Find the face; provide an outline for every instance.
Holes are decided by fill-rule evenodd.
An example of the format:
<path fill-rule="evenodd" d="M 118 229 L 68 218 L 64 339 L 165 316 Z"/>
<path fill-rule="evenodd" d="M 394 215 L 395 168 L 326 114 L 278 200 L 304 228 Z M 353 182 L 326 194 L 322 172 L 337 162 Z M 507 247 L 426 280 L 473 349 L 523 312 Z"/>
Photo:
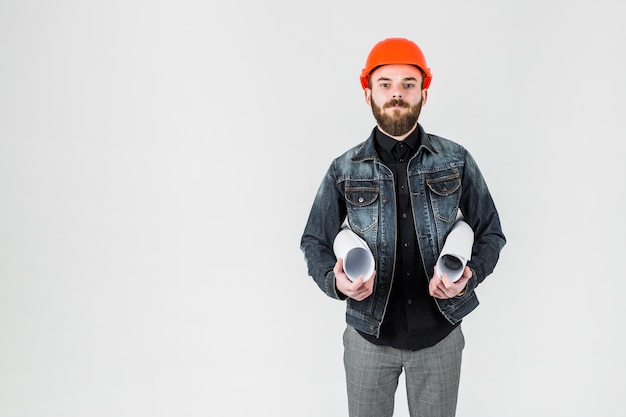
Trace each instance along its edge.
<path fill-rule="evenodd" d="M 421 88 L 422 82 L 422 72 L 417 68 L 410 65 L 385 65 L 373 71 L 370 77 L 370 87 L 365 90 L 366 101 L 371 107 L 379 128 L 385 133 L 400 140 L 405 138 L 415 129 L 422 105 L 426 102 L 427 90 Z"/>

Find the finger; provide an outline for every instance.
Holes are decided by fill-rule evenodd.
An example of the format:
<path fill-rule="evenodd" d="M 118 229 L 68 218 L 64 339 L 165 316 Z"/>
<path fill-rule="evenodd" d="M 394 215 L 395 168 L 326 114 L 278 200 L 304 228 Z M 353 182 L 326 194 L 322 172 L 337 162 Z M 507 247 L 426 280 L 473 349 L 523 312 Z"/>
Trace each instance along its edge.
<path fill-rule="evenodd" d="M 355 289 L 359 289 L 363 283 L 364 279 L 364 276 L 362 275 L 360 275 L 358 279 L 355 281 L 353 281 L 353 288 Z"/>
<path fill-rule="evenodd" d="M 471 277 L 472 276 L 462 276 L 462 277 L 454 283 L 458 286 L 462 286 L 464 287 L 467 283 Z"/>
<path fill-rule="evenodd" d="M 463 276 L 468 278 L 468 279 L 472 277 L 473 275 L 472 271 L 467 265 L 464 269 L 464 271 Z"/>
<path fill-rule="evenodd" d="M 438 285 L 439 279 L 434 277 L 433 278 L 429 283 L 429 291 L 431 295 L 431 296 L 435 296 L 437 294 L 438 290 Z"/>
<path fill-rule="evenodd" d="M 438 288 L 434 291 L 433 296 L 434 297 L 440 299 L 444 299 L 448 298 L 444 291 Z"/>
<path fill-rule="evenodd" d="M 363 298 L 366 298 L 370 296 L 373 292 L 373 287 L 371 286 L 368 286 L 364 287 L 362 292 L 363 296 Z"/>
<path fill-rule="evenodd" d="M 451 288 L 454 284 L 449 278 L 447 274 L 448 273 L 444 273 L 441 279 L 443 285 L 445 289 Z"/>
<path fill-rule="evenodd" d="M 372 292 L 372 290 L 364 287 L 356 291 L 355 292 L 352 298 L 358 301 L 361 301 L 368 297 Z"/>
<path fill-rule="evenodd" d="M 450 298 L 452 293 L 454 290 L 454 285 L 449 279 L 445 273 L 441 278 L 431 280 L 430 285 L 431 291 L 431 295 L 437 298 L 441 299 L 445 299 Z M 452 287 L 451 289 L 446 285 L 451 285 Z"/>

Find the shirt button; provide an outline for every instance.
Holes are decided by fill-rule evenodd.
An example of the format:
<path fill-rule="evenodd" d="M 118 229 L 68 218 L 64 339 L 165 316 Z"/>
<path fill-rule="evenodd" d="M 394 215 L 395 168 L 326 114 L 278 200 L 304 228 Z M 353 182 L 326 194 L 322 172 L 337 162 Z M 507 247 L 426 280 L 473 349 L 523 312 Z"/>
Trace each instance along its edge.
<path fill-rule="evenodd" d="M 406 219 L 408 217 L 407 213 L 403 213 L 402 216 L 402 217 Z"/>
<path fill-rule="evenodd" d="M 357 200 L 361 203 L 365 202 L 364 201 L 364 198 L 362 197 L 361 197 Z"/>
<path fill-rule="evenodd" d="M 408 243 L 404 243 L 404 247 L 408 247 L 411 245 Z"/>
<path fill-rule="evenodd" d="M 411 305 L 412 304 L 412 300 L 410 299 L 408 299 L 407 302 L 407 304 Z"/>
<path fill-rule="evenodd" d="M 385 249 L 388 245 L 389 244 L 385 241 L 384 242 L 383 240 L 382 245 Z"/>

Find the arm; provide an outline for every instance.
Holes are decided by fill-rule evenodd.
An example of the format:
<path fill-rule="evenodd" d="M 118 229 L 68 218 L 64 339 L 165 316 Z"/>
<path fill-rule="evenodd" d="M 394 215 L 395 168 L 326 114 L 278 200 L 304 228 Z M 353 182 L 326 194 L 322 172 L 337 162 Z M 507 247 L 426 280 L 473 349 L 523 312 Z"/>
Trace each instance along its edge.
<path fill-rule="evenodd" d="M 348 297 L 358 301 L 361 301 L 373 293 L 374 278 L 377 272 L 374 272 L 368 281 L 362 276 L 354 282 L 349 279 L 343 270 L 343 259 L 336 259 L 332 248 L 334 240 L 342 225 L 347 213 L 345 198 L 342 187 L 337 183 L 332 164 L 326 174 L 317 192 L 301 241 L 301 248 L 305 256 L 309 274 L 323 291 L 330 297 L 343 300 Z"/>
<path fill-rule="evenodd" d="M 470 277 L 467 282 L 466 290 L 471 291 L 493 271 L 498 260 L 500 252 L 507 241 L 502 231 L 498 213 L 486 183 L 473 157 L 466 151 L 464 174 L 462 182 L 463 192 L 460 203 L 460 208 L 465 220 L 473 230 L 475 238 L 471 258 L 468 262 L 466 270 L 469 269 Z"/>
<path fill-rule="evenodd" d="M 337 183 L 332 164 L 325 175 L 316 194 L 301 240 L 301 249 L 304 255 L 309 274 L 324 293 L 330 297 L 338 299 L 345 299 L 346 295 L 337 290 L 334 269 L 337 263 L 332 247 L 335 236 L 339 231 L 346 215 L 345 199 L 340 188 Z"/>

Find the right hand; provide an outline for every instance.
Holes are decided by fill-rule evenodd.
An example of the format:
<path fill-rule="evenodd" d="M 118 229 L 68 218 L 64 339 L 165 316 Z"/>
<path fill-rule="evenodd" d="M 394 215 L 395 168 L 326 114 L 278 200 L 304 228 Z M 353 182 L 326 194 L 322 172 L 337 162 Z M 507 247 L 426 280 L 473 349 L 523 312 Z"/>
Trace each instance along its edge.
<path fill-rule="evenodd" d="M 333 270 L 335 275 L 336 288 L 345 295 L 357 301 L 361 301 L 363 300 L 373 293 L 373 285 L 376 271 L 373 272 L 371 278 L 364 282 L 365 277 L 362 275 L 355 281 L 351 281 L 344 272 L 343 265 L 343 259 L 339 258 Z"/>

